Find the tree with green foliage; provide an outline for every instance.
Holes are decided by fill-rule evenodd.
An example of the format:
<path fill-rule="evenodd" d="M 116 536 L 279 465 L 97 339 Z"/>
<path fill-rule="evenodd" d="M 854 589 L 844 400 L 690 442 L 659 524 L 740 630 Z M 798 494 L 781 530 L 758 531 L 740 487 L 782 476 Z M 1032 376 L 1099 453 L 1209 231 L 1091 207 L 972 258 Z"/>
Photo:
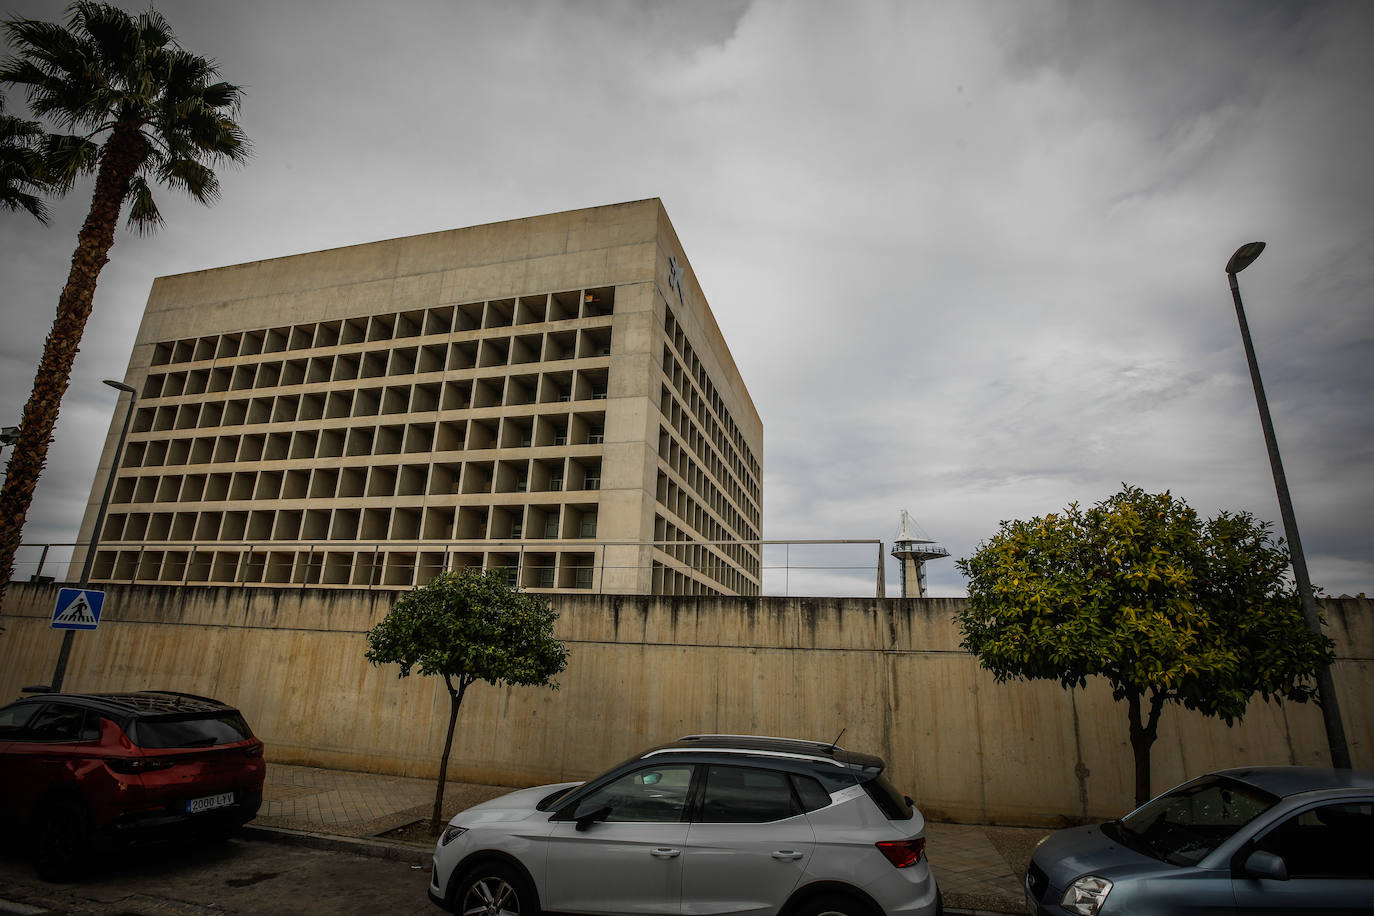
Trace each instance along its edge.
<path fill-rule="evenodd" d="M 1308 630 L 1290 578 L 1287 547 L 1249 513 L 1224 512 L 1204 522 L 1183 500 L 1125 485 L 1121 491 L 1084 512 L 1075 502 L 1063 512 L 1023 521 L 1002 522 L 997 533 L 957 566 L 969 579 L 969 599 L 959 616 L 964 645 L 999 682 L 1015 679 L 1053 679 L 1066 688 L 1085 685 L 1089 676 L 1106 678 L 1117 701 L 1126 700 L 1135 767 L 1135 797 L 1138 805 L 1150 799 L 1150 751 L 1164 704 L 1171 703 L 1234 723 L 1242 718 L 1252 697 L 1303 702 L 1314 699 L 1316 668 L 1332 657 L 1332 641 Z"/>
<path fill-rule="evenodd" d="M 552 678 L 566 667 L 568 649 L 552 635 L 557 614 L 546 600 L 508 585 L 501 570 L 465 570 L 460 573 L 444 573 L 401 597 L 383 620 L 367 633 L 366 659 L 374 665 L 397 663 L 402 679 L 415 670 L 421 675 L 442 676 L 450 697 L 450 712 L 430 827 L 439 830 L 448 764 L 458 712 L 469 686 L 480 680 L 492 685 L 543 686 L 558 689 Z"/>
<path fill-rule="evenodd" d="M 0 494 L 0 603 L 11 575 L 24 521 L 39 479 L 102 268 L 108 261 L 121 211 L 128 202 L 128 224 L 143 233 L 163 223 L 151 189 L 156 182 L 187 193 L 200 203 L 214 203 L 220 192 L 213 166 L 245 161 L 251 149 L 236 119 L 241 95 L 240 87 L 221 81 L 214 61 L 182 49 L 165 17 L 153 10 L 134 16 L 108 4 L 80 0 L 69 7 L 67 25 L 30 19 L 7 19 L 2 28 L 15 55 L 0 65 L 0 83 L 23 90 L 32 114 L 69 133 L 50 133 L 37 143 L 29 121 L 13 125 L 23 132 L 11 145 L 30 152 L 41 146 L 43 191 L 66 192 L 80 175 L 95 172 L 94 192 L 40 362 Z M 33 172 L 6 178 L 6 188 L 34 196 Z M 17 205 L 38 215 L 29 198 L 15 197 Z"/>

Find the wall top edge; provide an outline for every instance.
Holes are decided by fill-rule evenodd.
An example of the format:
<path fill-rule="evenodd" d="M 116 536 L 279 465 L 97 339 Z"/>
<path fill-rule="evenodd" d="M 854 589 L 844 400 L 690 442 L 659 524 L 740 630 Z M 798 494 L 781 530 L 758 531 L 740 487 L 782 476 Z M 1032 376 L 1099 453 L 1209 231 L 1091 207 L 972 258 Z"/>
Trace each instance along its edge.
<path fill-rule="evenodd" d="M 281 262 L 323 255 L 332 255 L 381 246 L 436 239 L 452 234 L 490 230 L 499 227 L 513 227 L 538 221 L 565 221 L 574 217 L 605 213 L 615 210 L 646 206 L 661 207 L 661 199 L 655 197 L 533 215 L 505 220 L 498 220 L 461 227 L 453 227 L 391 238 L 375 239 L 327 248 L 298 252 L 290 254 L 157 276 L 154 282 L 185 278 L 218 271 L 270 265 Z"/>
<path fill-rule="evenodd" d="M 888 625 L 924 629 L 933 625 L 944 633 L 938 641 L 955 650 L 958 640 L 954 615 L 967 604 L 966 598 L 761 597 L 696 597 L 641 595 L 580 595 L 554 594 L 547 596 L 574 638 L 622 640 L 638 628 L 655 643 L 672 633 L 707 635 L 716 625 L 733 620 L 746 630 L 793 632 L 811 631 L 812 624 L 824 622 L 822 642 L 884 645 L 897 636 Z M 95 585 L 106 592 L 106 616 L 118 621 L 120 607 L 137 608 L 127 619 L 189 622 L 192 617 L 223 622 L 224 615 L 241 616 L 252 626 L 292 626 L 295 620 L 346 630 L 370 627 L 404 591 L 216 586 Z M 1340 658 L 1369 658 L 1374 651 L 1374 600 L 1366 598 L 1326 598 L 1321 601 Z M 4 616 L 16 619 L 50 615 L 60 589 L 69 583 L 40 584 L 13 582 L 7 590 Z M 913 631 L 895 641 L 905 643 Z"/>

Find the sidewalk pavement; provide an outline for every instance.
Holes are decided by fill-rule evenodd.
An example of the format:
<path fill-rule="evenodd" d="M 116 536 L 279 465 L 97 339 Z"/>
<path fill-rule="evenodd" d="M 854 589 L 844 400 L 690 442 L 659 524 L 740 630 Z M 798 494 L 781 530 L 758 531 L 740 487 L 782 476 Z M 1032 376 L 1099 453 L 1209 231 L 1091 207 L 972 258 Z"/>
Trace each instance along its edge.
<path fill-rule="evenodd" d="M 431 780 L 268 763 L 263 806 L 249 830 L 264 838 L 428 863 L 433 843 L 398 841 L 383 835 L 430 816 L 435 785 Z M 1024 896 L 1020 876 L 1032 846 L 1047 830 L 927 822 L 927 854 L 950 913 L 1024 913 Z M 515 788 L 450 782 L 445 789 L 445 817 Z"/>

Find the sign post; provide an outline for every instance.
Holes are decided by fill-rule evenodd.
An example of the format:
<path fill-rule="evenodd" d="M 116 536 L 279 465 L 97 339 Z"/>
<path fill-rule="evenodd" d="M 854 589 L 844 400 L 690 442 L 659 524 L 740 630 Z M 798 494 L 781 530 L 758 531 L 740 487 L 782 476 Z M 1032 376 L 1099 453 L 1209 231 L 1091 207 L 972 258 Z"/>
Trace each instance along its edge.
<path fill-rule="evenodd" d="M 130 394 L 118 442 L 116 446 L 99 509 L 95 519 L 80 578 L 75 589 L 64 588 L 60 592 L 51 627 L 65 630 L 49 691 L 54 693 L 61 692 L 73 638 L 73 630 L 81 629 L 92 630 L 97 627 L 104 598 L 104 592 L 87 589 L 100 537 L 138 395 L 136 389 L 122 382 L 107 379 L 102 382 L 108 386 Z"/>

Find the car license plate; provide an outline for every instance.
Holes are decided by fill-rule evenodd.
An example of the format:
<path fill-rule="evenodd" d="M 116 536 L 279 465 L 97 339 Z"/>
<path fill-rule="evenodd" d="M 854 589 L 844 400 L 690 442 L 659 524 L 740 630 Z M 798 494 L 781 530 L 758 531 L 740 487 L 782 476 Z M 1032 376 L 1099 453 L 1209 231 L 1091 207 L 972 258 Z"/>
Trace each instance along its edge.
<path fill-rule="evenodd" d="M 234 794 L 230 792 L 188 800 L 186 804 L 187 812 L 191 814 L 199 813 L 219 808 L 230 806 L 234 803 Z"/>

